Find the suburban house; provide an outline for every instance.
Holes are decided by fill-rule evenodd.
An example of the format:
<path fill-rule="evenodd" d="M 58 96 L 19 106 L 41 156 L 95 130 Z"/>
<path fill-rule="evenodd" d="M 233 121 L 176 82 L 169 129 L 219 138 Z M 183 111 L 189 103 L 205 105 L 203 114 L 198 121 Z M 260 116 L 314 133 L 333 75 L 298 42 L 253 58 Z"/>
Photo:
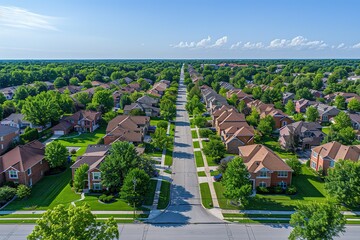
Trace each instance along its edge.
<path fill-rule="evenodd" d="M 231 90 L 235 89 L 233 85 L 227 82 L 221 81 L 219 84 L 221 88 L 223 88 L 227 90 Z"/>
<path fill-rule="evenodd" d="M 77 112 L 70 116 L 64 117 L 57 125 L 52 128 L 53 134 L 58 135 L 64 135 L 69 133 L 73 130 L 77 131 L 78 132 L 92 132 L 98 128 L 101 117 L 101 113 L 99 112 L 87 110 L 81 110 Z"/>
<path fill-rule="evenodd" d="M 153 107 L 153 106 L 141 103 L 136 102 L 129 105 L 126 105 L 123 110 L 125 115 L 129 115 L 132 110 L 138 109 L 145 113 L 146 116 L 153 117 L 158 117 L 160 114 L 160 108 Z"/>
<path fill-rule="evenodd" d="M 222 105 L 222 106 L 216 109 L 212 112 L 212 125 L 215 126 L 215 121 L 222 113 L 231 109 L 234 109 L 236 111 L 234 107 L 230 105 Z"/>
<path fill-rule="evenodd" d="M 45 172 L 49 170 L 49 166 L 48 162 L 44 159 L 45 155 L 45 146 L 39 141 L 36 140 L 31 142 L 24 145 L 18 146 L 6 153 L 0 157 L 0 182 L 6 182 L 11 181 L 15 183 L 22 184 L 27 186 L 31 186 L 37 183 L 43 177 Z"/>
<path fill-rule="evenodd" d="M 161 80 L 153 85 L 153 87 L 149 90 L 148 91 L 149 94 L 157 97 L 161 97 L 164 93 L 166 89 L 170 86 L 170 81 L 165 80 Z"/>
<path fill-rule="evenodd" d="M 239 89 L 232 89 L 234 90 L 230 90 L 226 93 L 226 97 L 227 99 L 231 98 L 234 93 L 237 97 L 239 102 L 243 100 L 246 104 L 254 100 L 252 97 L 253 96 L 246 93 Z"/>
<path fill-rule="evenodd" d="M 273 151 L 266 147 L 260 144 L 256 144 L 252 145 L 244 146 L 239 147 L 239 155 L 243 160 L 250 174 L 250 179 L 253 185 L 253 190 L 257 187 L 270 187 L 279 186 L 283 188 L 286 188 L 291 185 L 292 178 L 292 174 L 293 170 L 277 155 Z"/>
<path fill-rule="evenodd" d="M 287 92 L 283 93 L 283 98 L 282 102 L 284 105 L 287 104 L 288 101 L 293 100 L 294 100 L 295 96 L 295 94 L 290 92 Z"/>
<path fill-rule="evenodd" d="M 123 94 L 122 91 L 114 91 L 112 94 L 112 95 L 114 102 L 114 106 L 115 108 L 119 108 L 120 106 L 120 100 Z"/>
<path fill-rule="evenodd" d="M 344 97 L 347 102 L 348 102 L 347 100 L 355 97 L 356 98 L 359 100 L 360 96 L 355 93 L 336 92 L 334 93 L 329 94 L 324 97 L 325 99 L 328 103 L 334 101 L 336 97 L 336 96 L 340 96 Z"/>
<path fill-rule="evenodd" d="M 356 130 L 360 130 L 360 114 L 349 114 L 350 120 L 351 118 L 352 127 Z"/>
<path fill-rule="evenodd" d="M 143 96 L 139 98 L 138 98 L 136 102 L 143 104 L 146 104 L 152 106 L 157 106 L 159 102 L 159 99 L 151 97 L 147 95 L 145 95 Z"/>
<path fill-rule="evenodd" d="M 347 160 L 358 161 L 360 157 L 360 150 L 359 146 L 347 146 L 343 145 L 339 142 L 333 141 L 314 148 L 312 150 L 310 160 L 310 167 L 317 171 L 324 171 L 325 175 L 330 167 L 334 167 L 335 163 L 339 160 Z"/>
<path fill-rule="evenodd" d="M 280 110 L 275 108 L 273 104 L 266 104 L 262 102 L 259 100 L 255 100 L 247 104 L 250 109 L 254 108 L 259 112 L 260 116 L 260 118 L 264 118 L 269 115 L 273 117 L 275 124 L 275 128 L 278 129 L 284 126 L 294 122 L 289 116 Z"/>
<path fill-rule="evenodd" d="M 40 126 L 33 124 L 26 120 L 24 115 L 19 113 L 12 113 L 11 115 L 3 119 L 0 123 L 2 125 L 14 127 L 20 130 L 20 134 L 22 134 L 24 131 L 26 127 L 35 128 L 40 132 L 41 131 L 45 129 L 41 126 Z M 46 126 L 46 128 L 50 127 L 52 123 L 48 123 Z"/>
<path fill-rule="evenodd" d="M 319 113 L 321 123 L 322 122 L 329 122 L 330 119 L 335 116 L 339 114 L 340 110 L 339 111 L 336 107 L 327 105 L 328 104 L 319 103 L 317 103 L 313 105 L 318 111 Z"/>
<path fill-rule="evenodd" d="M 124 80 L 126 83 L 127 84 L 131 84 L 129 83 L 133 82 L 133 79 L 129 78 L 130 77 L 125 77 Z"/>
<path fill-rule="evenodd" d="M 323 93 L 320 91 L 312 89 L 310 89 L 310 93 L 316 98 L 322 98 L 323 97 Z"/>
<path fill-rule="evenodd" d="M 205 85 L 201 86 L 201 91 L 202 97 L 206 105 L 206 107 L 210 113 L 212 113 L 218 108 L 224 105 L 226 106 L 230 106 L 229 105 L 226 99 L 226 98 L 217 93 L 212 88 Z"/>
<path fill-rule="evenodd" d="M 78 157 L 75 163 L 71 166 L 72 174 L 72 179 L 74 179 L 74 175 L 76 171 L 81 165 L 86 164 L 89 166 L 88 175 L 86 182 L 85 180 L 85 185 L 84 189 L 93 190 L 102 190 L 103 188 L 101 184 L 101 176 L 100 165 L 105 158 L 110 148 L 110 145 L 89 145 L 83 155 Z"/>
<path fill-rule="evenodd" d="M 12 144 L 19 141 L 19 129 L 15 127 L 0 125 L 0 154 L 2 154 L 7 151 Z"/>
<path fill-rule="evenodd" d="M 65 93 L 63 92 L 68 90 L 71 93 L 69 94 L 74 94 L 81 91 L 82 87 L 83 86 L 79 86 L 69 85 L 70 86 L 66 86 L 58 89 L 56 90 L 60 92 L 61 93 Z"/>
<path fill-rule="evenodd" d="M 324 139 L 325 135 L 322 131 L 322 127 L 320 124 L 313 122 L 309 122 L 299 121 L 285 126 L 279 129 L 279 135 L 280 133 L 279 140 L 280 145 L 283 149 L 290 150 L 294 150 L 298 148 L 302 149 L 302 150 L 306 149 L 310 149 L 314 146 L 319 146 Z"/>
<path fill-rule="evenodd" d="M 310 105 L 310 101 L 306 99 L 303 99 L 302 97 L 302 99 L 295 101 L 295 111 L 298 113 L 304 113 L 306 112 L 306 108 Z"/>
<path fill-rule="evenodd" d="M 108 124 L 106 131 L 106 135 L 104 137 L 104 144 L 110 144 L 116 141 L 127 141 L 136 144 L 142 143 L 145 135 L 150 125 L 150 117 L 144 116 L 136 116 L 120 115 L 115 118 L 111 120 Z"/>

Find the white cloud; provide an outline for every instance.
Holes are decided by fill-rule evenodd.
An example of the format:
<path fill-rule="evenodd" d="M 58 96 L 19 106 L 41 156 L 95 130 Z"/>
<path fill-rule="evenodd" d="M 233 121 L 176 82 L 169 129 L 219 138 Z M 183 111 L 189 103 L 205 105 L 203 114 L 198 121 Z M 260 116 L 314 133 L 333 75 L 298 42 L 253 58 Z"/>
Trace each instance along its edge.
<path fill-rule="evenodd" d="M 236 42 L 236 43 L 231 45 L 230 49 L 236 49 L 240 47 L 242 42 L 240 41 L 241 42 Z"/>
<path fill-rule="evenodd" d="M 308 39 L 302 36 L 298 36 L 291 39 L 275 39 L 271 41 L 267 48 L 273 49 L 286 48 L 305 49 L 303 48 L 314 49 L 320 49 L 325 48 L 328 46 L 324 41 L 320 40 L 309 41 Z"/>
<path fill-rule="evenodd" d="M 360 48 L 360 43 L 358 43 L 354 45 L 353 44 L 352 48 Z"/>
<path fill-rule="evenodd" d="M 181 42 L 175 45 L 169 45 L 174 47 L 177 48 L 191 48 L 195 46 L 195 42 L 189 42 L 191 43 L 181 41 Z"/>
<path fill-rule="evenodd" d="M 203 39 L 196 43 L 196 47 L 206 47 L 209 42 L 211 41 L 211 37 L 209 35 L 208 37 Z"/>
<path fill-rule="evenodd" d="M 339 49 L 343 49 L 347 47 L 344 45 L 346 44 L 342 43 L 340 44 L 335 48 Z"/>
<path fill-rule="evenodd" d="M 213 45 L 210 46 L 213 47 L 220 47 L 226 44 L 227 42 L 227 38 L 228 38 L 227 36 L 223 36 L 222 38 L 217 39 Z"/>
<path fill-rule="evenodd" d="M 264 44 L 262 42 L 254 43 L 248 42 L 244 44 L 243 47 L 245 49 L 260 49 L 264 48 Z"/>
<path fill-rule="evenodd" d="M 55 18 L 47 16 L 34 13 L 24 9 L 12 6 L 0 6 L 0 25 L 12 28 L 19 28 L 34 29 L 57 30 L 55 26 L 51 22 Z"/>

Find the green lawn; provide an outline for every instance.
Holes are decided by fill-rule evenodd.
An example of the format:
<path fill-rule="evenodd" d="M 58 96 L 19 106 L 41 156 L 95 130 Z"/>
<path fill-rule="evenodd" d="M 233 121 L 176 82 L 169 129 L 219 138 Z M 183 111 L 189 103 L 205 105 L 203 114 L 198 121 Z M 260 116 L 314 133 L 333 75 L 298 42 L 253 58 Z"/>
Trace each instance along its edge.
<path fill-rule="evenodd" d="M 267 138 L 268 139 L 264 139 L 264 141 L 262 141 L 263 144 L 275 152 L 280 157 L 284 159 L 287 159 L 292 158 L 297 156 L 294 153 L 290 152 L 288 152 L 284 150 L 280 147 L 280 145 L 278 141 L 273 139 Z"/>
<path fill-rule="evenodd" d="M 191 130 L 192 138 L 194 139 L 198 139 L 198 135 L 196 130 Z"/>
<path fill-rule="evenodd" d="M 216 170 L 215 171 L 211 171 L 210 174 L 211 176 L 215 176 L 219 174 L 220 172 Z"/>
<path fill-rule="evenodd" d="M 85 199 L 76 203 L 77 206 L 81 206 L 85 204 L 85 203 L 89 205 L 91 209 L 91 210 L 95 210 L 112 211 L 112 210 L 117 211 L 132 211 L 133 209 L 133 207 L 128 204 L 128 203 L 121 199 L 118 198 L 117 197 L 115 202 L 106 204 L 98 201 L 98 196 L 85 194 Z"/>
<path fill-rule="evenodd" d="M 199 175 L 197 176 L 202 177 L 206 177 L 206 175 L 205 171 L 201 171 L 196 173 Z"/>
<path fill-rule="evenodd" d="M 172 165 L 173 159 L 173 153 L 172 149 L 170 149 L 168 148 L 166 152 L 165 159 L 165 165 L 170 166 Z"/>
<path fill-rule="evenodd" d="M 200 146 L 199 141 L 193 141 L 193 144 L 194 148 L 200 148 Z"/>
<path fill-rule="evenodd" d="M 200 189 L 202 201 L 203 206 L 208 209 L 213 207 L 213 202 L 212 200 L 210 191 L 208 183 L 200 183 Z"/>
<path fill-rule="evenodd" d="M 276 195 L 268 195 L 258 194 L 253 198 L 249 202 L 246 206 L 240 206 L 241 209 L 273 210 L 293 210 L 298 202 L 306 203 L 317 202 L 325 202 L 327 196 L 326 192 L 324 188 L 324 184 L 310 169 L 303 165 L 303 171 L 301 175 L 297 176 L 293 176 L 293 185 L 297 186 L 298 193 L 295 195 L 286 195 L 282 194 Z M 213 183 L 214 184 L 217 195 L 219 202 L 221 208 L 226 209 L 239 209 L 239 207 L 236 207 L 230 204 L 228 200 L 223 196 L 224 188 L 220 182 Z"/>
<path fill-rule="evenodd" d="M 78 136 L 77 136 L 70 138 L 60 138 L 54 141 L 57 141 L 67 147 L 71 146 L 72 147 L 76 146 L 77 147 L 86 147 L 91 144 L 97 144 L 105 134 L 105 127 L 101 127 L 97 129 L 92 133 L 83 133 Z"/>
<path fill-rule="evenodd" d="M 151 117 L 150 121 L 150 125 L 153 126 L 157 126 L 158 122 L 163 121 L 165 121 L 159 118 L 155 118 Z"/>
<path fill-rule="evenodd" d="M 322 132 L 326 134 L 327 135 L 328 135 L 330 131 L 330 127 L 323 127 L 322 130 Z"/>
<path fill-rule="evenodd" d="M 204 163 L 203 158 L 201 152 L 202 151 L 195 151 L 194 153 L 196 162 L 196 166 L 199 167 L 204 167 Z"/>
<path fill-rule="evenodd" d="M 160 192 L 158 206 L 157 208 L 160 209 L 164 209 L 168 206 L 170 198 L 170 189 L 171 183 L 167 181 L 162 181 Z"/>
<path fill-rule="evenodd" d="M 31 196 L 27 199 L 22 200 L 18 199 L 15 200 L 7 206 L 4 210 L 46 210 L 49 206 L 52 207 L 59 203 L 64 203 L 66 204 L 81 197 L 78 195 L 73 193 L 70 189 L 69 182 L 71 178 L 71 169 L 68 168 L 65 172 L 56 175 L 46 176 L 32 187 Z"/>
<path fill-rule="evenodd" d="M 144 205 L 148 205 L 149 206 L 153 204 L 154 197 L 157 183 L 157 180 L 153 179 L 151 181 L 150 179 L 150 184 L 148 192 L 146 193 Z"/>
<path fill-rule="evenodd" d="M 207 160 L 208 166 L 218 166 L 218 164 L 213 160 L 215 159 L 211 159 L 213 158 L 207 156 L 206 158 Z"/>

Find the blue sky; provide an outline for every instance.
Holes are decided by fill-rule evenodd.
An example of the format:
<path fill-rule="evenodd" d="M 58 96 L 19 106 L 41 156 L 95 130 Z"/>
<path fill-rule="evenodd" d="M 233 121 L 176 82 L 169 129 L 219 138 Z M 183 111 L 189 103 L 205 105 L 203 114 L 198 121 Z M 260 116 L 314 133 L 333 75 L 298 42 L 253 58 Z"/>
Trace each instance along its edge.
<path fill-rule="evenodd" d="M 360 0 L 248 0 L 126 0 L 63 0 L 59 1 L 39 0 L 1 0 L 0 5 L 0 59 L 30 59 L 45 58 L 49 59 L 78 58 L 113 58 L 117 59 L 156 58 L 354 58 L 360 58 L 360 38 L 358 12 L 360 8 Z"/>

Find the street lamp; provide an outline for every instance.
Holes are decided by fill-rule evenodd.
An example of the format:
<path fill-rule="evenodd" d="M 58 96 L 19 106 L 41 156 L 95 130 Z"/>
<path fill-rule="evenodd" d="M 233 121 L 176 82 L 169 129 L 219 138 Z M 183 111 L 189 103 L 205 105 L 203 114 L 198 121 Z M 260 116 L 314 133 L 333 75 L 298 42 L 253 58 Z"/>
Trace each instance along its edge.
<path fill-rule="evenodd" d="M 135 222 L 136 214 L 135 202 L 136 192 L 136 187 L 137 179 L 134 177 L 132 181 L 134 185 L 133 184 L 134 188 L 134 198 L 133 202 L 134 214 L 134 220 Z"/>

